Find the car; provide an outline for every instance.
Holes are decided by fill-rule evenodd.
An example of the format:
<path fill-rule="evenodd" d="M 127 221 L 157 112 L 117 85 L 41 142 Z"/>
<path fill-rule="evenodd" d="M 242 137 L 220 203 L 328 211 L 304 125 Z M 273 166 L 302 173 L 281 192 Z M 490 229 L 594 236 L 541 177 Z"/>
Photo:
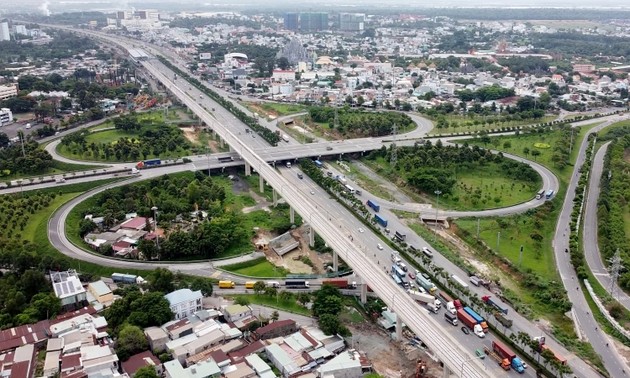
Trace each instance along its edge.
<path fill-rule="evenodd" d="M 303 179 L 303 174 L 301 173 L 297 173 L 297 176 L 299 179 Z"/>
<path fill-rule="evenodd" d="M 382 245 L 379 243 L 377 243 L 377 247 L 379 250 L 383 250 L 384 249 Z"/>
<path fill-rule="evenodd" d="M 327 150 L 329 151 L 333 149 L 331 146 L 327 146 L 326 149 Z"/>
<path fill-rule="evenodd" d="M 365 231 L 363 228 L 359 227 L 358 230 L 360 233 L 364 233 Z"/>
<path fill-rule="evenodd" d="M 315 191 L 314 190 L 310 190 L 310 194 L 313 195 L 315 194 Z"/>
<path fill-rule="evenodd" d="M 475 351 L 475 355 L 480 359 L 485 359 L 486 354 L 485 353 L 482 349 L 476 349 Z"/>
<path fill-rule="evenodd" d="M 408 275 L 411 280 L 414 280 L 415 278 L 415 274 L 411 272 L 409 272 Z"/>
<path fill-rule="evenodd" d="M 467 327 L 463 326 L 462 325 L 461 329 L 464 334 L 469 335 L 470 333 L 469 329 Z"/>
<path fill-rule="evenodd" d="M 385 231 L 388 235 L 390 233 L 390 229 L 389 228 L 385 228 L 384 232 Z"/>

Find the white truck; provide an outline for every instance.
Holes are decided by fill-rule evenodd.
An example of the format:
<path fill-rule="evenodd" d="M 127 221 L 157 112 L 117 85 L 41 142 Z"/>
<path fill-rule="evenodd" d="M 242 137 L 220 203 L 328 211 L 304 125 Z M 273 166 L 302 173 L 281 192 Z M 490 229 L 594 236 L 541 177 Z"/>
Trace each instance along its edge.
<path fill-rule="evenodd" d="M 436 298 L 432 295 L 419 292 L 420 291 L 411 290 L 407 293 L 415 300 L 419 302 L 427 304 L 430 307 L 435 308 L 435 310 L 439 310 L 441 308 L 441 304 L 440 300 Z"/>
<path fill-rule="evenodd" d="M 289 142 L 289 138 L 288 135 L 284 134 L 283 133 L 281 137 L 282 139 L 283 140 L 288 143 Z"/>
<path fill-rule="evenodd" d="M 137 168 L 133 167 L 134 168 L 131 168 L 130 174 L 133 175 L 139 175 L 140 173 L 140 172 Z"/>
<path fill-rule="evenodd" d="M 473 333 L 479 337 L 479 338 L 483 338 L 485 337 L 485 333 L 484 333 L 481 325 L 477 324 L 475 324 L 473 329 Z"/>
<path fill-rule="evenodd" d="M 446 307 L 447 311 L 454 315 L 457 313 L 457 308 L 455 307 L 454 302 L 451 301 L 446 303 Z"/>
<path fill-rule="evenodd" d="M 397 265 L 399 265 L 402 261 L 398 255 L 394 252 L 392 252 L 391 257 L 392 262 L 393 262 Z"/>

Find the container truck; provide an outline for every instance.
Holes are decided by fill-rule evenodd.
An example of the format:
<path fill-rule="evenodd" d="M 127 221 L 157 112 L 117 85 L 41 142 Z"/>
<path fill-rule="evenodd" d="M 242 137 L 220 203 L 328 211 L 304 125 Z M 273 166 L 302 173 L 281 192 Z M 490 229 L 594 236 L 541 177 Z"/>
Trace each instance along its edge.
<path fill-rule="evenodd" d="M 151 160 L 146 160 L 139 162 L 136 166 L 136 168 L 144 168 L 156 166 L 161 165 L 161 159 L 149 159 Z"/>
<path fill-rule="evenodd" d="M 503 313 L 497 311 L 497 312 L 494 313 L 494 317 L 496 318 L 498 322 L 502 324 L 504 327 L 509 328 L 513 325 L 513 321 L 505 316 Z"/>
<path fill-rule="evenodd" d="M 499 363 L 497 364 L 502 367 L 504 370 L 509 371 L 510 369 L 510 363 L 508 359 L 505 359 L 486 346 L 484 346 L 484 351 L 485 353 Z"/>
<path fill-rule="evenodd" d="M 118 273 L 113 273 L 111 276 L 113 282 L 119 283 L 132 284 L 136 284 L 137 282 L 137 278 L 139 278 L 135 275 L 126 274 Z"/>
<path fill-rule="evenodd" d="M 340 289 L 356 289 L 358 284 L 354 281 L 352 281 L 348 278 L 339 278 L 337 279 L 332 279 L 324 280 L 323 279 L 322 284 L 328 284 L 336 287 Z"/>
<path fill-rule="evenodd" d="M 460 310 L 457 310 L 457 318 L 466 326 L 470 329 L 476 334 L 483 333 L 483 330 L 482 330 L 480 325 L 467 313 L 462 309 L 458 309 Z"/>
<path fill-rule="evenodd" d="M 455 282 L 463 288 L 466 289 L 469 287 L 467 283 L 456 275 L 453 274 L 451 277 L 453 280 Z"/>
<path fill-rule="evenodd" d="M 380 205 L 375 202 L 371 200 L 368 200 L 366 203 L 367 206 L 371 208 L 376 212 L 379 212 L 380 210 Z"/>
<path fill-rule="evenodd" d="M 374 219 L 374 221 L 383 227 L 387 227 L 388 223 L 387 219 L 386 219 L 381 216 L 377 214 L 375 214 Z"/>
<path fill-rule="evenodd" d="M 233 288 L 235 287 L 235 283 L 232 281 L 219 281 L 219 288 L 227 289 L 229 288 Z"/>
<path fill-rule="evenodd" d="M 435 294 L 437 290 L 436 286 L 432 283 L 430 279 L 427 279 L 420 274 L 416 276 L 416 282 L 417 282 L 419 286 L 423 287 L 429 294 L 434 295 Z"/>
<path fill-rule="evenodd" d="M 302 280 L 286 280 L 285 283 L 285 287 L 290 288 L 309 288 L 310 286 L 308 281 Z"/>
<path fill-rule="evenodd" d="M 431 305 L 437 308 L 437 309 L 441 308 L 441 301 L 433 296 L 433 295 L 422 293 L 418 291 L 414 290 L 411 290 L 407 293 L 415 300 L 419 302 Z"/>
<path fill-rule="evenodd" d="M 480 278 L 474 275 L 469 277 L 469 281 L 475 285 L 476 286 L 480 286 L 480 285 L 482 281 Z"/>
<path fill-rule="evenodd" d="M 523 363 L 521 359 L 514 354 L 516 353 L 513 352 L 502 343 L 498 341 L 492 341 L 492 347 L 493 351 L 500 357 L 507 360 L 509 364 L 513 369 L 519 373 L 524 373 L 525 368 Z"/>
<path fill-rule="evenodd" d="M 492 306 L 501 312 L 506 315 L 508 314 L 508 308 L 497 301 L 492 300 L 491 296 L 482 296 L 482 300 L 487 304 Z"/>
<path fill-rule="evenodd" d="M 471 316 L 482 328 L 484 332 L 488 332 L 488 326 L 484 318 L 482 317 L 477 313 L 469 307 L 464 307 L 463 310 Z"/>

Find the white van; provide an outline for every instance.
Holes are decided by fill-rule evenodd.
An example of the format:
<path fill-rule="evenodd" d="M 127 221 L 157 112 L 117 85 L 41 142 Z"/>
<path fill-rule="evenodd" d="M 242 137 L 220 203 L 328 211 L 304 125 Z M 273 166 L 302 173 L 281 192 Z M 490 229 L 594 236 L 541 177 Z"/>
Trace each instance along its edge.
<path fill-rule="evenodd" d="M 423 247 L 422 250 L 423 254 L 428 257 L 431 258 L 433 258 L 433 252 L 426 247 Z"/>
<path fill-rule="evenodd" d="M 291 168 L 291 166 L 292 166 L 290 162 L 287 162 L 286 165 L 287 168 Z"/>

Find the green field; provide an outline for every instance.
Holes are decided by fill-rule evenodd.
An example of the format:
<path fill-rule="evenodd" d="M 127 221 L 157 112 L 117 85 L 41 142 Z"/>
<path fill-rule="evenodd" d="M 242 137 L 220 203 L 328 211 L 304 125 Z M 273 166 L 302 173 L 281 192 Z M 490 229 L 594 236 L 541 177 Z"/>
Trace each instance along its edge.
<path fill-rule="evenodd" d="M 265 102 L 260 104 L 260 108 L 261 108 L 269 113 L 275 113 L 279 116 L 283 116 L 291 114 L 296 113 L 302 112 L 307 110 L 307 107 L 303 105 L 295 104 L 273 103 L 269 102 Z"/>
<path fill-rule="evenodd" d="M 280 310 L 294 313 L 306 316 L 311 316 L 310 310 L 302 306 L 293 298 L 287 301 L 280 299 L 279 295 L 271 297 L 263 294 L 255 294 L 251 295 L 243 294 L 235 295 L 231 296 L 234 298 L 244 297 L 249 303 L 254 304 L 260 305 Z"/>
<path fill-rule="evenodd" d="M 286 270 L 282 268 L 277 268 L 264 257 L 257 259 L 235 264 L 223 266 L 221 268 L 230 272 L 242 275 L 261 278 L 280 277 L 286 277 Z"/>

